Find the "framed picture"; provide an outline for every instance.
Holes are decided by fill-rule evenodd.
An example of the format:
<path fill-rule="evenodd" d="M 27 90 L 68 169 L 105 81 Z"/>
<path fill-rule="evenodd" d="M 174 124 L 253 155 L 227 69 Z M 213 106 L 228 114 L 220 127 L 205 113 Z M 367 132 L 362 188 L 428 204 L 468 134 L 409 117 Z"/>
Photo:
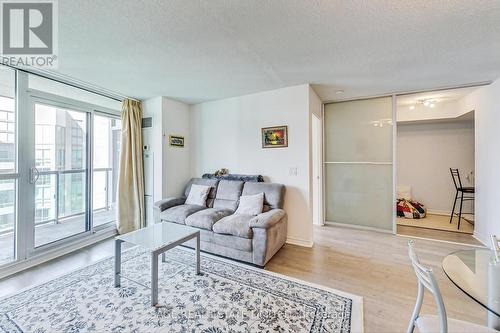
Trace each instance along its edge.
<path fill-rule="evenodd" d="M 274 127 L 267 127 L 261 129 L 262 135 L 262 148 L 277 148 L 288 147 L 288 139 L 287 126 L 276 126 Z"/>
<path fill-rule="evenodd" d="M 177 147 L 184 147 L 184 137 L 180 136 L 169 135 L 169 142 L 170 146 Z"/>

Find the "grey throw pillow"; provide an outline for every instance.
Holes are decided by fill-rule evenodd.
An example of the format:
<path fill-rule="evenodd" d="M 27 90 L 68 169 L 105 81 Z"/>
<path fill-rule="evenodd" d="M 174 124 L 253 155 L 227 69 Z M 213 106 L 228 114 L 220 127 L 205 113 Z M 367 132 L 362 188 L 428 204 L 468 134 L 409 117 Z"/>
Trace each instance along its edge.
<path fill-rule="evenodd" d="M 264 200 L 264 193 L 260 193 L 253 195 L 241 196 L 239 200 L 239 204 L 235 214 L 256 215 L 262 213 Z"/>
<path fill-rule="evenodd" d="M 206 201 L 210 190 L 210 186 L 208 186 L 193 184 L 190 189 L 189 195 L 188 196 L 185 202 L 185 204 L 202 206 L 206 207 Z"/>

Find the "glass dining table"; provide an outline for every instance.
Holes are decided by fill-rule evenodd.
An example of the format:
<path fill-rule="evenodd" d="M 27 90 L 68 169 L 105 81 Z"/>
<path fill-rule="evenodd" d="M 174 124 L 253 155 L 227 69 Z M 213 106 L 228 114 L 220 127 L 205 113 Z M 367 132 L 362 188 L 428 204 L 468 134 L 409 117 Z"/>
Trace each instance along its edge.
<path fill-rule="evenodd" d="M 491 251 L 487 249 L 474 249 L 472 250 L 464 250 L 455 252 L 450 254 L 445 257 L 442 263 L 442 268 L 449 279 L 468 296 L 488 310 L 488 326 L 493 329 L 500 330 L 500 263 L 495 263 L 493 259 L 493 255 Z"/>

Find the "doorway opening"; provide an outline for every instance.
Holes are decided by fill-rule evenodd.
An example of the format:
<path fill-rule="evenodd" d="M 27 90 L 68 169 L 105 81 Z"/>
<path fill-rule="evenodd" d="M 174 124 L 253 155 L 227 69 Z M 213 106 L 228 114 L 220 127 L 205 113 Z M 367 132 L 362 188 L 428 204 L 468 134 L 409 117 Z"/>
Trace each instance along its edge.
<path fill-rule="evenodd" d="M 396 143 L 397 150 L 396 167 L 397 180 L 396 184 L 397 214 L 396 222 L 398 234 L 402 235 L 429 238 L 476 245 L 482 244 L 473 237 L 474 227 L 475 128 L 474 123 L 474 110 L 465 107 L 464 98 L 477 88 L 462 88 L 397 96 L 396 109 L 397 126 Z"/>

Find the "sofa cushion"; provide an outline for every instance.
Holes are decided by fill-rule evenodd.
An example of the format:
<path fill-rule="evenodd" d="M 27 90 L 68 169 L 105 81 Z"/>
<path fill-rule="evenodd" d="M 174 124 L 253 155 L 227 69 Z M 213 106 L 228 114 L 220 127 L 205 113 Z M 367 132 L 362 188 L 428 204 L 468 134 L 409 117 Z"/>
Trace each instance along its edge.
<path fill-rule="evenodd" d="M 215 244 L 228 248 L 234 249 L 247 252 L 252 252 L 252 239 L 243 238 L 241 237 L 237 237 L 230 235 L 221 234 L 213 233 L 213 240 Z"/>
<path fill-rule="evenodd" d="M 282 209 L 283 205 L 285 192 L 285 188 L 283 184 L 269 183 L 262 183 L 246 182 L 243 188 L 242 195 L 251 195 L 260 193 L 264 193 L 264 207 L 263 211 L 265 212 L 271 209 L 279 208 Z"/>
<path fill-rule="evenodd" d="M 185 221 L 186 225 L 194 227 L 208 230 L 212 230 L 212 225 L 222 218 L 231 215 L 233 211 L 226 209 L 209 208 L 197 212 L 187 217 Z"/>
<path fill-rule="evenodd" d="M 210 179 L 192 178 L 187 184 L 184 192 L 186 198 L 188 196 L 190 191 L 191 187 L 192 184 L 208 186 L 210 186 L 210 191 L 207 198 L 206 205 L 208 208 L 213 207 L 213 202 L 216 195 L 217 190 L 217 186 L 219 181 L 215 179 Z"/>
<path fill-rule="evenodd" d="M 188 216 L 202 210 L 207 208 L 202 206 L 196 205 L 187 205 L 186 204 L 172 207 L 160 213 L 160 219 L 181 224 L 185 224 L 185 220 Z"/>
<path fill-rule="evenodd" d="M 238 214 L 234 214 L 223 218 L 214 224 L 212 228 L 215 233 L 223 234 L 227 234 L 239 237 L 246 238 L 252 238 L 253 234 L 252 230 L 250 227 L 250 221 L 256 216 L 248 215 Z"/>
<path fill-rule="evenodd" d="M 238 200 L 241 195 L 243 187 L 244 182 L 242 181 L 221 180 L 218 185 L 217 191 L 215 199 L 213 206 L 214 208 L 229 209 L 234 212 L 238 205 Z"/>
<path fill-rule="evenodd" d="M 185 204 L 192 205 L 197 205 L 206 207 L 206 203 L 209 192 L 211 190 L 210 186 L 193 184 L 192 183 L 189 194 L 185 202 Z"/>
<path fill-rule="evenodd" d="M 235 213 L 238 214 L 242 214 L 251 215 L 255 216 L 263 212 L 263 207 L 264 193 L 257 193 L 259 194 L 241 196 L 240 198 L 238 207 Z"/>

